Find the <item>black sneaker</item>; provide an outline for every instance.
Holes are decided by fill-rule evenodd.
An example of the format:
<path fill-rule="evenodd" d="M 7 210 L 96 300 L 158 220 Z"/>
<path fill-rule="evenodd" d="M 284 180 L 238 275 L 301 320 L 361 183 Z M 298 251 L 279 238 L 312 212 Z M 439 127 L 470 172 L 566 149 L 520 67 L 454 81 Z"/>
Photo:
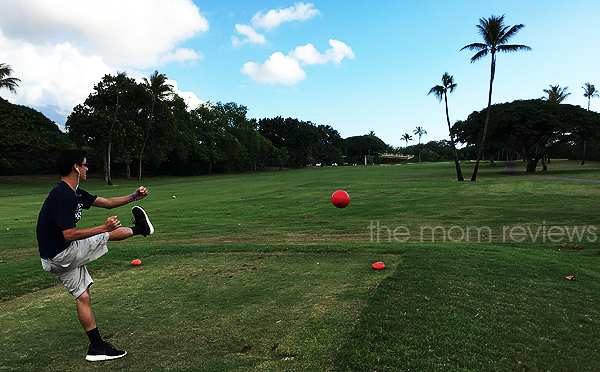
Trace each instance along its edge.
<path fill-rule="evenodd" d="M 136 226 L 140 225 L 143 226 L 143 231 L 142 235 L 145 236 L 152 235 L 154 231 L 153 225 L 151 223 L 146 213 L 140 206 L 135 206 L 132 208 L 132 212 L 135 218 L 135 224 Z"/>
<path fill-rule="evenodd" d="M 127 354 L 126 351 L 116 350 L 109 342 L 104 342 L 104 344 L 100 346 L 95 347 L 91 345 L 89 346 L 88 353 L 86 357 L 86 361 L 105 361 L 109 360 L 116 359 L 123 357 Z"/>

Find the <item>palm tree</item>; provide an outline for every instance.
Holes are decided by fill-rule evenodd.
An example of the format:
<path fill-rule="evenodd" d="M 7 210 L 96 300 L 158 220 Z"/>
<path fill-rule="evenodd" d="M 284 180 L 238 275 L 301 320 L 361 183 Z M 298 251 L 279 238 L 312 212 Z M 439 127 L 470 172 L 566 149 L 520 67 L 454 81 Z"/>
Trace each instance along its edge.
<path fill-rule="evenodd" d="M 563 87 L 562 89 L 559 85 L 555 86 L 550 85 L 550 89 L 546 89 L 542 90 L 547 94 L 547 97 L 542 97 L 542 99 L 553 102 L 560 103 L 568 97 L 571 93 L 567 93 L 568 87 Z"/>
<path fill-rule="evenodd" d="M 506 43 L 524 27 L 523 23 L 513 26 L 504 26 L 504 15 L 500 16 L 496 16 L 492 15 L 489 19 L 480 18 L 477 28 L 484 41 L 483 43 L 474 43 L 461 48 L 461 51 L 465 49 L 478 51 L 471 59 L 472 63 L 490 54 L 491 56 L 491 70 L 489 88 L 488 103 L 482 136 L 474 170 L 471 181 L 476 181 L 480 160 L 483 153 L 488 126 L 492 96 L 492 90 L 496 64 L 496 52 L 505 52 L 528 51 L 532 49 L 524 45 L 507 45 Z"/>
<path fill-rule="evenodd" d="M 421 127 L 419 126 L 418 125 L 414 131 L 413 130 L 414 134 L 418 135 L 419 139 L 418 143 L 420 144 L 420 140 L 423 134 L 424 135 L 428 133 Z"/>
<path fill-rule="evenodd" d="M 12 73 L 12 69 L 10 65 L 4 63 L 0 63 L 0 89 L 4 88 L 8 89 L 11 93 L 16 93 L 16 88 L 21 80 L 17 78 L 11 77 Z"/>
<path fill-rule="evenodd" d="M 112 137 L 113 131 L 116 123 L 117 115 L 119 108 L 119 99 L 124 89 L 127 82 L 126 72 L 118 72 L 117 70 L 117 75 L 113 77 L 114 76 L 109 76 L 108 79 L 112 86 L 112 93 L 115 97 L 115 103 L 113 113 L 112 123 L 109 132 L 107 154 L 107 185 L 113 185 L 111 177 L 111 159 Z"/>
<path fill-rule="evenodd" d="M 369 137 L 369 144 L 368 155 L 371 156 L 371 150 L 373 143 L 374 140 L 376 136 L 374 131 L 370 131 L 367 136 Z"/>
<path fill-rule="evenodd" d="M 584 97 L 589 99 L 588 100 L 588 112 L 590 109 L 590 104 L 591 98 L 595 98 L 600 97 L 599 93 L 596 90 L 594 85 L 588 82 L 583 86 L 582 87 L 584 90 Z"/>
<path fill-rule="evenodd" d="M 594 85 L 588 82 L 588 83 L 581 87 L 584 89 L 584 97 L 588 98 L 588 111 L 590 111 L 590 104 L 591 98 L 595 98 L 600 96 L 596 90 Z M 584 139 L 583 145 L 583 149 L 582 160 L 581 165 L 585 165 L 586 150 L 587 144 L 587 140 Z"/>
<path fill-rule="evenodd" d="M 412 140 L 412 136 L 411 136 L 407 133 L 405 133 L 401 138 L 401 139 L 406 141 L 406 145 L 405 147 L 409 146 L 408 145 L 408 141 L 411 141 Z"/>
<path fill-rule="evenodd" d="M 455 164 L 457 175 L 458 181 L 464 181 L 460 165 L 453 135 L 450 122 L 448 108 L 448 101 L 447 94 L 453 92 L 457 85 L 454 81 L 452 75 L 451 77 L 446 71 L 442 77 L 442 85 L 437 85 L 431 88 L 428 94 L 432 94 L 441 102 L 443 97 L 445 101 L 446 116 L 450 139 L 454 155 L 455 160 Z"/>
<path fill-rule="evenodd" d="M 156 70 L 153 74 L 151 74 L 149 79 L 144 77 L 144 85 L 151 98 L 151 108 L 144 143 L 141 150 L 139 160 L 139 168 L 138 181 L 141 181 L 142 173 L 142 168 L 143 154 L 147 144 L 148 140 L 156 102 L 169 97 L 174 94 L 173 86 L 167 83 L 166 75 L 158 73 Z"/>

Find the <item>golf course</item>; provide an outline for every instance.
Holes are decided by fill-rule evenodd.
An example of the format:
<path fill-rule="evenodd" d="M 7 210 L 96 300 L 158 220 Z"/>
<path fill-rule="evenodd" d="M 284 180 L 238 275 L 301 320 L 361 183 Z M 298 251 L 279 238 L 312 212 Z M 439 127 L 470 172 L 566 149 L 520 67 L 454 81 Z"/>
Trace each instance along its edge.
<path fill-rule="evenodd" d="M 37 216 L 45 198 L 60 177 L 0 177 L 0 371 L 505 371 L 600 371 L 600 207 L 600 163 L 551 159 L 547 172 L 525 173 L 526 164 L 518 161 L 512 175 L 501 174 L 505 163 L 482 163 L 477 182 L 457 182 L 454 162 L 321 167 L 187 177 L 149 177 L 142 181 L 113 179 L 113 187 L 92 176 L 79 187 L 104 198 L 127 195 L 143 184 L 151 193 L 145 199 L 110 211 L 98 208 L 84 210 L 78 229 L 102 225 L 108 216 L 117 215 L 123 226 L 130 226 L 132 205 L 143 206 L 154 226 L 154 235 L 109 243 L 109 253 L 87 266 L 96 283 L 90 289 L 98 327 L 105 339 L 128 354 L 122 359 L 98 363 L 85 362 L 88 341 L 77 318 L 74 299 L 53 275 L 42 270 L 35 235 Z M 337 189 L 350 194 L 350 204 L 336 209 L 330 198 Z M 472 172 L 474 163 L 461 163 L 466 176 Z M 381 260 L 386 267 L 375 271 L 371 265 Z M 141 266 L 130 265 L 139 258 Z"/>

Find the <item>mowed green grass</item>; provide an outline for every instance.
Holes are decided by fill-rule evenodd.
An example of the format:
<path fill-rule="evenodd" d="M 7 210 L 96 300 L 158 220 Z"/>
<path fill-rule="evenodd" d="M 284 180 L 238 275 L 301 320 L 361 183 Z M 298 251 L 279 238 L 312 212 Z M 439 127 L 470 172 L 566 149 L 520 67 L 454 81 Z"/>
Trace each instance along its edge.
<path fill-rule="evenodd" d="M 111 244 L 107 255 L 88 266 L 96 282 L 91 291 L 101 333 L 129 354 L 121 360 L 97 364 L 84 362 L 87 340 L 77 320 L 72 297 L 40 265 L 35 238 L 35 223 L 42 201 L 58 179 L 0 179 L 0 370 L 79 370 L 308 371 L 427 371 L 564 370 L 595 371 L 600 368 L 599 343 L 600 306 L 598 268 L 600 257 L 596 236 L 598 183 L 501 176 L 500 168 L 482 167 L 479 182 L 456 183 L 452 163 L 322 168 L 186 178 L 148 178 L 141 183 L 152 192 L 142 203 L 156 227 L 155 235 Z M 599 179 L 600 165 L 554 160 L 547 176 Z M 81 187 L 104 198 L 132 193 L 139 182 L 120 180 L 112 188 L 97 180 L 88 180 Z M 102 224 L 109 215 L 117 215 L 126 226 L 130 218 L 129 206 L 110 211 L 98 209 L 86 210 L 79 228 Z M 351 206 L 341 210 L 330 205 L 330 195 L 339 188 L 351 193 Z M 387 269 L 375 272 L 369 265 L 381 259 Z M 143 266 L 132 267 L 130 261 L 140 257 Z M 572 250 L 574 243 L 585 249 Z M 564 279 L 575 274 L 574 282 Z M 473 168 L 467 163 L 465 175 Z"/>

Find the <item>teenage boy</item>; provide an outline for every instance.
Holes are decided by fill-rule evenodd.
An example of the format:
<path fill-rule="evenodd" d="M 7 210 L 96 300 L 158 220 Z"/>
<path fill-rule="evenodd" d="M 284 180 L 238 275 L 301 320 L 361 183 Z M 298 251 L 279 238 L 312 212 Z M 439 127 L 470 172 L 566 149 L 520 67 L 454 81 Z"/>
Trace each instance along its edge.
<path fill-rule="evenodd" d="M 107 253 L 107 241 L 123 240 L 135 235 L 149 236 L 153 233 L 154 229 L 143 209 L 136 205 L 132 209 L 135 220 L 135 227 L 122 227 L 116 216 L 109 217 L 103 225 L 88 229 L 76 229 L 76 223 L 80 220 L 83 209 L 88 209 L 92 206 L 110 209 L 145 198 L 148 194 L 148 190 L 141 186 L 130 195 L 107 199 L 90 194 L 79 187 L 79 183 L 86 180 L 88 168 L 87 151 L 73 149 L 62 151 L 57 158 L 56 164 L 62 180 L 49 194 L 40 211 L 36 230 L 39 249 L 43 269 L 56 275 L 58 279 L 76 299 L 77 315 L 90 341 L 86 361 L 101 361 L 120 358 L 126 355 L 125 351 L 118 350 L 102 339 L 97 327 L 92 308 L 89 288 L 93 281 L 84 265 L 95 260 Z"/>

